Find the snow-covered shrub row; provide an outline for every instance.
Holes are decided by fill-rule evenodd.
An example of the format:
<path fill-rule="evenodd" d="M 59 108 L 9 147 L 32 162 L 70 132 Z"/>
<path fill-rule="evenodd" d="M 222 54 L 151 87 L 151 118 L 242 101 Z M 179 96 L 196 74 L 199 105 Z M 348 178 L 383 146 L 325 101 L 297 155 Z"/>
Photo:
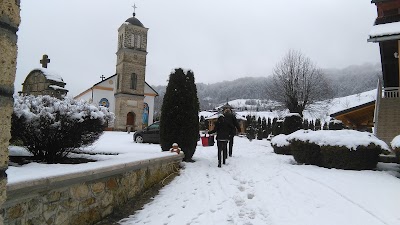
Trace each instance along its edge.
<path fill-rule="evenodd" d="M 397 161 L 400 162 L 400 135 L 397 136 L 392 140 L 390 144 L 396 155 Z"/>
<path fill-rule="evenodd" d="M 272 138 L 271 143 L 272 146 L 276 154 L 291 155 L 290 147 L 290 143 L 287 140 L 288 135 L 281 134 Z"/>
<path fill-rule="evenodd" d="M 271 144 L 280 148 L 288 147 L 297 162 L 321 166 L 329 168 L 350 169 L 371 169 L 375 167 L 378 161 L 380 153 L 384 150 L 389 150 L 387 144 L 370 133 L 351 130 L 322 130 L 318 131 L 304 130 L 300 130 L 289 135 L 283 136 L 278 136 L 271 140 Z"/>
<path fill-rule="evenodd" d="M 331 119 L 329 122 L 329 130 L 340 130 L 345 129 L 345 126 L 342 121 L 334 119 Z"/>
<path fill-rule="evenodd" d="M 100 137 L 106 124 L 114 118 L 113 114 L 109 112 L 107 108 L 94 106 L 83 101 L 77 101 L 70 98 L 66 98 L 62 100 L 48 96 L 14 96 L 14 112 L 12 118 L 12 138 L 21 140 L 26 148 L 36 157 L 40 160 L 51 163 L 56 162 L 67 156 L 70 151 L 80 147 L 90 145 Z"/>

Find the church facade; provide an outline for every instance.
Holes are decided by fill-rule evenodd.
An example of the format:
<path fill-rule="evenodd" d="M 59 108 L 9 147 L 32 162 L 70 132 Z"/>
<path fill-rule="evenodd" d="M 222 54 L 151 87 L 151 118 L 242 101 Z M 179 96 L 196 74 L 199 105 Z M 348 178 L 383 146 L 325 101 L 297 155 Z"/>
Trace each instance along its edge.
<path fill-rule="evenodd" d="M 154 110 L 154 98 L 158 95 L 156 91 L 149 86 L 145 81 L 145 76 L 147 49 L 147 35 L 148 29 L 136 18 L 134 12 L 133 17 L 127 19 L 118 29 L 118 48 L 116 53 L 117 57 L 116 70 L 116 74 L 94 85 L 90 88 L 75 97 L 75 99 L 83 99 L 96 104 L 107 106 L 115 115 L 115 119 L 114 124 L 110 125 L 115 130 L 140 130 L 149 125 L 153 122 Z"/>

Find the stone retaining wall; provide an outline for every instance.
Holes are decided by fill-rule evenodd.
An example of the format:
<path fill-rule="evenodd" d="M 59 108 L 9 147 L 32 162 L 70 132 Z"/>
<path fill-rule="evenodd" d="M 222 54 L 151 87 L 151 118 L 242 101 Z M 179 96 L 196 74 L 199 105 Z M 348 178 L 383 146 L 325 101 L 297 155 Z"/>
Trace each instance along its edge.
<path fill-rule="evenodd" d="M 5 224 L 14 225 L 24 224 L 35 225 L 39 224 L 72 225 L 82 225 L 93 224 L 112 213 L 113 209 L 140 195 L 144 191 L 155 184 L 162 181 L 166 177 L 178 170 L 179 164 L 182 159 L 182 155 L 172 155 L 167 157 L 135 162 L 101 169 L 30 181 L 13 184 L 7 186 L 7 200 L 3 205 L 3 215 Z"/>
<path fill-rule="evenodd" d="M 0 207 L 6 199 L 6 186 L 7 180 L 5 171 L 6 171 L 8 163 L 8 145 L 9 145 L 11 122 L 11 116 L 13 109 L 13 100 L 12 96 L 14 92 L 14 83 L 16 71 L 17 43 L 17 32 L 20 22 L 20 4 L 19 0 L 0 0 L 0 53 L 1 57 L 0 64 Z M 3 219 L 0 214 L 0 224 L 3 224 Z"/>

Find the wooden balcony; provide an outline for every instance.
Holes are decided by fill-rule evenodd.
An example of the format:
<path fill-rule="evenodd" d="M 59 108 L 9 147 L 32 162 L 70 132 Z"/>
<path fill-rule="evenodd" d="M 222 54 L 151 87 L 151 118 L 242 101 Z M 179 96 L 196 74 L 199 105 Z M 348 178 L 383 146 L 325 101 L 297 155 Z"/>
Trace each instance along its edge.
<path fill-rule="evenodd" d="M 390 87 L 386 88 L 383 88 L 383 93 L 382 98 L 398 98 L 400 97 L 399 92 L 399 87 Z"/>

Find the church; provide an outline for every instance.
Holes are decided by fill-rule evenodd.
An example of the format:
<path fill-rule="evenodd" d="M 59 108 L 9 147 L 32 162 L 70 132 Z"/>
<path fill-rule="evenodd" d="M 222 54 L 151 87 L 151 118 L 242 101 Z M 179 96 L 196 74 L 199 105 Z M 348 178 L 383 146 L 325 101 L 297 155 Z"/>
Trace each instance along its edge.
<path fill-rule="evenodd" d="M 109 108 L 109 110 L 115 114 L 114 124 L 109 124 L 109 129 L 124 131 L 129 131 L 140 130 L 153 123 L 154 111 L 154 100 L 158 93 L 145 82 L 146 59 L 147 53 L 147 36 L 148 30 L 135 16 L 135 12 L 132 17 L 127 19 L 118 29 L 118 48 L 116 53 L 117 57 L 116 70 L 116 74 L 106 78 L 102 76 L 102 80 L 73 98 L 82 99 L 95 104 L 104 106 Z"/>

